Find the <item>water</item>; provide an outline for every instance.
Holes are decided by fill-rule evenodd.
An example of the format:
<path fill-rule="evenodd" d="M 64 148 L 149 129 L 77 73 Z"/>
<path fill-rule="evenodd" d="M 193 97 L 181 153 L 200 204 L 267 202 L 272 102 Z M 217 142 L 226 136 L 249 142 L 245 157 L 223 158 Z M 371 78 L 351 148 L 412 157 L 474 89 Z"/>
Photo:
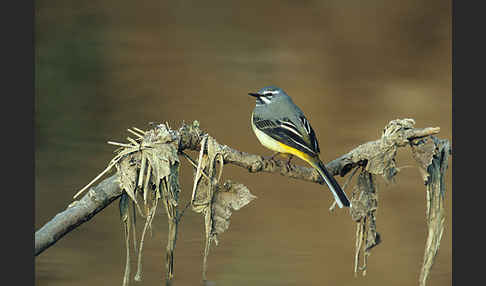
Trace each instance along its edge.
<path fill-rule="evenodd" d="M 240 150 L 267 156 L 272 154 L 258 144 L 248 122 L 255 100 L 246 95 L 272 83 L 282 87 L 305 112 L 317 134 L 322 151 L 321 160 L 328 162 L 364 142 L 377 139 L 388 121 L 398 118 L 415 118 L 417 127 L 441 127 L 440 138 L 452 139 L 451 46 L 451 4 L 443 1 L 374 1 L 364 6 L 361 2 L 327 1 L 275 2 L 247 1 L 237 4 L 221 0 L 211 4 L 195 1 L 164 2 L 160 1 L 127 2 L 113 1 L 38 1 L 36 11 L 36 150 L 35 229 L 39 228 L 71 202 L 72 195 L 105 168 L 115 149 L 105 141 L 124 141 L 129 127 L 148 128 L 148 122 L 167 122 L 176 129 L 184 121 L 200 120 L 202 127 L 220 142 Z M 209 258 L 208 278 L 219 285 L 417 285 L 426 236 L 424 188 L 409 151 L 405 148 L 399 152 L 398 165 L 404 168 L 397 178 L 397 184 L 388 186 L 380 179 L 377 227 L 384 241 L 371 252 L 367 277 L 353 277 L 355 225 L 346 211 L 327 212 L 333 196 L 321 186 L 268 174 L 253 174 L 234 166 L 225 166 L 224 177 L 244 183 L 258 199 L 233 215 L 229 231 L 220 237 L 220 246 L 212 248 Z M 125 253 L 117 202 L 67 235 L 35 259 L 36 285 L 121 285 L 125 261 Z M 203 217 L 187 211 L 181 225 L 175 255 L 175 285 L 200 285 L 203 245 Z M 145 241 L 143 285 L 160 285 L 165 274 L 166 217 L 162 212 L 155 218 L 153 236 Z M 452 161 L 451 157 L 447 174 L 446 223 L 441 245 L 427 285 L 450 285 L 452 277 Z M 192 188 L 191 168 L 184 161 L 181 173 L 182 201 L 187 202 Z"/>

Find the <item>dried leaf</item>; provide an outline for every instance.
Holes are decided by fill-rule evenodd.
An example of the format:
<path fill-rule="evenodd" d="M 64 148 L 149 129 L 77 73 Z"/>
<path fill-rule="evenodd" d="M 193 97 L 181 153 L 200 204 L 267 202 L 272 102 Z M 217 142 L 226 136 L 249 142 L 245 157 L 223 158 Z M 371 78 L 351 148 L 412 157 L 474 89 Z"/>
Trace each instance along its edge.
<path fill-rule="evenodd" d="M 396 137 L 401 135 L 403 130 L 412 129 L 415 123 L 414 119 L 397 119 L 388 123 L 383 132 L 382 139 L 379 144 L 373 147 L 386 151 L 379 152 L 376 156 L 370 158 L 366 167 L 366 169 L 369 173 L 377 175 L 382 175 L 384 179 L 388 182 L 392 181 L 394 177 L 399 171 L 396 166 L 395 159 L 398 147 L 404 144 L 404 142 L 408 142 L 406 138 L 401 138 L 401 140 L 397 140 Z M 395 142 L 401 142 L 398 144 Z"/>
<path fill-rule="evenodd" d="M 218 143 L 212 137 L 208 136 L 207 147 L 207 155 L 209 158 L 209 169 L 208 174 L 211 176 L 213 176 L 213 174 L 215 166 L 215 160 L 219 150 L 218 149 Z"/>
<path fill-rule="evenodd" d="M 430 137 L 425 137 L 427 138 L 413 140 L 410 145 L 412 150 L 412 155 L 419 165 L 419 169 L 422 175 L 424 182 L 428 182 L 429 177 L 428 167 L 432 164 L 433 157 L 436 153 L 436 146 L 433 141 Z"/>
<path fill-rule="evenodd" d="M 198 186 L 200 178 L 201 180 L 203 169 L 204 171 L 205 165 L 204 166 L 203 163 L 204 152 L 207 140 L 207 137 L 204 137 L 201 141 L 200 146 L 201 144 L 201 148 L 200 150 L 198 163 L 194 180 L 193 189 L 191 200 L 191 203 L 194 203 L 196 197 L 197 191 L 196 193 Z"/>
<path fill-rule="evenodd" d="M 354 188 L 352 202 L 352 207 L 350 210 L 352 219 L 355 221 L 359 221 L 366 217 L 369 213 L 377 209 L 377 199 L 376 188 L 372 178 L 373 175 L 370 174 L 365 171 L 363 171 L 359 174 L 357 183 Z"/>
<path fill-rule="evenodd" d="M 141 262 L 144 240 L 147 230 L 151 228 L 158 200 L 162 198 L 165 206 L 169 221 L 169 238 L 167 248 L 167 258 L 168 280 L 173 278 L 173 257 L 177 228 L 177 202 L 180 189 L 178 181 L 179 174 L 178 143 L 176 135 L 166 125 L 161 124 L 148 131 L 137 130 L 129 132 L 137 136 L 137 139 L 127 138 L 131 144 L 115 144 L 121 147 L 112 162 L 118 170 L 120 187 L 124 190 L 120 203 L 120 212 L 125 228 L 127 251 L 127 261 L 124 278 L 124 285 L 128 284 L 130 273 L 129 253 L 128 244 L 130 227 L 134 232 L 134 243 L 137 254 L 135 228 L 133 224 L 135 220 L 135 215 L 132 222 L 127 210 L 128 201 L 132 200 L 146 220 L 138 254 L 138 270 L 134 280 L 141 280 L 142 269 Z M 137 201 L 137 192 L 143 192 L 143 197 L 145 212 L 142 212 Z"/>
<path fill-rule="evenodd" d="M 200 176 L 199 178 L 195 177 L 195 180 L 198 179 L 197 183 L 195 182 L 195 189 L 193 193 L 193 198 L 191 203 L 193 211 L 200 213 L 204 212 L 206 208 L 208 208 L 211 201 L 213 191 L 211 189 L 211 182 L 212 178 L 209 179 L 202 175 L 205 171 L 207 174 L 208 164 L 209 159 L 207 156 L 203 156 L 200 161 L 198 165 L 200 168 L 200 172 L 195 174 Z"/>
<path fill-rule="evenodd" d="M 133 160 L 131 160 L 131 157 L 127 156 L 121 160 L 115 165 L 117 170 L 119 174 L 119 180 L 120 188 L 124 190 L 133 201 L 138 205 L 135 194 L 136 188 L 137 171 L 137 167 Z"/>
<path fill-rule="evenodd" d="M 122 193 L 119 203 L 119 208 L 121 221 L 124 222 L 128 220 L 129 212 L 129 207 L 130 201 L 127 194 L 126 193 Z"/>
<path fill-rule="evenodd" d="M 126 262 L 123 282 L 123 286 L 128 285 L 129 281 L 130 271 L 130 262 L 129 239 L 130 241 L 129 235 L 130 229 L 135 226 L 132 226 L 131 223 L 129 212 L 130 200 L 127 193 L 122 193 L 119 204 L 120 215 L 124 232 L 126 252 Z"/>
<path fill-rule="evenodd" d="M 381 175 L 388 181 L 390 181 L 394 175 L 398 172 L 396 167 L 395 158 L 397 151 L 397 147 L 393 145 L 387 148 L 385 152 L 380 153 L 379 155 L 369 159 L 368 163 L 366 166 L 366 170 L 370 173 L 377 175 Z"/>
<path fill-rule="evenodd" d="M 358 181 L 352 196 L 351 218 L 357 222 L 356 242 L 355 259 L 355 276 L 358 270 L 362 271 L 363 275 L 366 275 L 367 261 L 371 248 L 379 244 L 381 240 L 379 234 L 376 230 L 376 218 L 375 213 L 377 209 L 377 197 L 376 188 L 373 175 L 364 170 L 363 170 L 358 177 Z M 363 252 L 363 262 L 361 267 L 358 267 L 360 255 Z M 363 242 L 365 242 L 364 248 L 363 246 Z"/>
<path fill-rule="evenodd" d="M 226 192 L 216 195 L 221 187 L 218 181 L 221 179 L 224 162 L 221 151 L 221 147 L 214 138 L 207 135 L 200 142 L 201 147 L 195 175 L 194 179 L 193 192 L 191 199 L 191 203 L 193 211 L 204 214 L 205 228 L 205 245 L 203 261 L 203 280 L 206 280 L 207 260 L 211 243 L 213 241 L 217 242 L 217 234 L 224 232 L 229 227 L 229 219 L 232 210 L 236 210 L 247 204 L 254 198 L 249 192 L 247 188 L 240 184 L 233 185 L 230 181 L 226 187 L 228 188 Z M 219 171 L 216 171 L 217 165 L 219 165 Z"/>
<path fill-rule="evenodd" d="M 138 177 L 138 181 L 137 186 L 138 188 L 142 188 L 143 184 L 143 180 L 145 172 L 145 168 L 147 159 L 145 154 L 143 153 L 145 152 L 141 152 L 141 164 Z M 145 202 L 146 202 L 146 198 L 144 197 Z"/>
<path fill-rule="evenodd" d="M 142 256 L 145 237 L 147 230 L 147 229 L 151 228 L 152 221 L 155 216 L 155 212 L 157 207 L 157 201 L 155 201 L 155 203 L 150 211 L 148 216 L 147 216 L 146 220 L 142 234 L 140 241 L 140 247 L 138 251 L 137 270 L 137 272 L 134 278 L 135 281 L 141 281 L 142 279 Z"/>
<path fill-rule="evenodd" d="M 219 188 L 215 194 L 213 199 L 212 210 L 213 224 L 211 234 L 216 240 L 216 236 L 224 232 L 228 229 L 232 212 L 240 209 L 248 204 L 256 198 L 249 190 L 247 187 L 240 183 L 234 182 L 228 180 L 223 184 L 223 188 Z"/>
<path fill-rule="evenodd" d="M 415 140 L 411 142 L 413 156 L 419 165 L 426 187 L 426 200 L 427 204 L 426 213 L 426 219 L 428 228 L 428 232 L 421 271 L 419 279 L 419 285 L 425 285 L 436 256 L 440 246 L 441 239 L 443 234 L 445 218 L 444 202 L 445 186 L 445 173 L 448 166 L 448 157 L 451 152 L 449 141 L 445 139 L 441 140 L 433 136 L 419 140 Z"/>

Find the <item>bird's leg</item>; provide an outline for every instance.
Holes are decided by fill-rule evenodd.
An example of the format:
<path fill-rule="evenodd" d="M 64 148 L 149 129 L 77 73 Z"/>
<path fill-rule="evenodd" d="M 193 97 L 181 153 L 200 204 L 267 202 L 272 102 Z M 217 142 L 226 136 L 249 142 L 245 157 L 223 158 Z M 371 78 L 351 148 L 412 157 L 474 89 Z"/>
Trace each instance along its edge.
<path fill-rule="evenodd" d="M 269 160 L 276 161 L 276 157 L 279 156 L 287 159 L 285 163 L 285 165 L 288 171 L 291 170 L 291 165 L 290 163 L 293 157 L 293 155 L 291 154 L 289 154 L 277 152 L 272 155 L 272 156 L 264 158 L 264 159 Z"/>
<path fill-rule="evenodd" d="M 275 159 L 280 153 L 279 152 L 275 152 L 270 158 L 271 160 L 275 160 Z"/>
<path fill-rule="evenodd" d="M 282 153 L 276 152 L 271 156 L 267 157 L 262 157 L 266 160 L 270 160 L 275 161 L 275 158 L 280 154 Z"/>
<path fill-rule="evenodd" d="M 291 165 L 290 163 L 293 157 L 293 156 L 292 154 L 288 154 L 288 158 L 286 164 L 287 169 L 290 170 L 291 170 Z"/>

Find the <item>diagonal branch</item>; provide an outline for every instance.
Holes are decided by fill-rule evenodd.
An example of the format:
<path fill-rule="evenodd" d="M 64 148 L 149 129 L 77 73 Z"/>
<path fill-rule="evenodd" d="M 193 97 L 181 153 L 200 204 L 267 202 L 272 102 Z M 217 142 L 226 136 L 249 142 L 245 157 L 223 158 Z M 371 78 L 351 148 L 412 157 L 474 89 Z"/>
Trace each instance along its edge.
<path fill-rule="evenodd" d="M 116 174 L 104 180 L 95 187 L 90 190 L 83 198 L 70 204 L 66 209 L 58 214 L 35 233 L 35 254 L 36 256 L 55 243 L 66 234 L 80 225 L 89 220 L 100 211 L 117 199 L 122 193 L 122 191 L 119 186 L 118 175 Z"/>

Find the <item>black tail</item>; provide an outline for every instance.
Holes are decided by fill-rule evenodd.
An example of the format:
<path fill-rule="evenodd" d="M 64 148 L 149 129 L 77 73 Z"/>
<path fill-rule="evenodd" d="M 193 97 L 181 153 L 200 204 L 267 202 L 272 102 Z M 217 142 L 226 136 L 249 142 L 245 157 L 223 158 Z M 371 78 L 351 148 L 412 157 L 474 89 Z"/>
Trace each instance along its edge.
<path fill-rule="evenodd" d="M 340 208 L 344 207 L 342 206 L 348 207 L 350 206 L 350 202 L 347 197 L 346 195 L 332 175 L 328 172 L 323 163 L 319 160 L 319 162 L 315 166 L 318 171 L 332 192 L 337 203 Z"/>

